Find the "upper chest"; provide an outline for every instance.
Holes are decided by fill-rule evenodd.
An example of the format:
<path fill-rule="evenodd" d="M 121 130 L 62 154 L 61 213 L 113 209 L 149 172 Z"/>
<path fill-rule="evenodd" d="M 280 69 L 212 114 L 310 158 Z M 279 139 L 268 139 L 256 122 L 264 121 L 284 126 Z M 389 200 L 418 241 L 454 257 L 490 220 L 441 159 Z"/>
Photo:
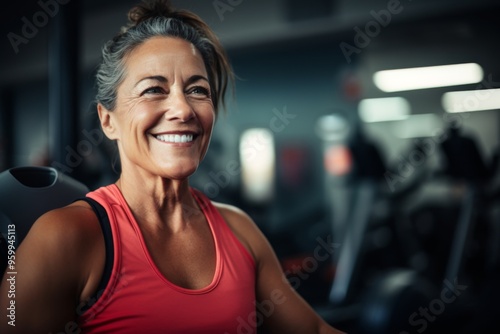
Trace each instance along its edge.
<path fill-rule="evenodd" d="M 213 280 L 217 263 L 217 252 L 216 245 L 212 231 L 206 219 L 199 219 L 190 223 L 188 227 L 181 231 L 175 232 L 167 230 L 141 228 L 141 231 L 147 252 L 159 272 L 163 275 L 165 279 L 178 286 L 189 289 L 200 289 L 209 285 Z"/>

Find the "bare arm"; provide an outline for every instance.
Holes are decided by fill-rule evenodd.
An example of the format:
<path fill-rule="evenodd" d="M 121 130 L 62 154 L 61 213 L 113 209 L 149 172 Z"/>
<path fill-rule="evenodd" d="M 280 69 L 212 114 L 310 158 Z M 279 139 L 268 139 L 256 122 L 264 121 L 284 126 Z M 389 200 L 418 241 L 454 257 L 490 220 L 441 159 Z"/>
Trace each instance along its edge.
<path fill-rule="evenodd" d="M 218 205 L 220 211 L 237 236 L 249 249 L 256 259 L 257 269 L 256 285 L 257 302 L 260 307 L 260 311 L 264 317 L 264 325 L 273 333 L 306 333 L 339 334 L 344 332 L 339 331 L 327 324 L 289 284 L 283 273 L 278 260 L 270 244 L 252 220 L 244 213 L 238 209 L 223 205 Z"/>
<path fill-rule="evenodd" d="M 15 267 L 15 275 L 6 274 L 3 278 L 0 289 L 0 333 L 43 333 L 72 332 L 77 328 L 76 317 L 76 308 L 79 302 L 92 288 L 99 274 L 94 268 L 99 268 L 90 261 L 96 261 L 99 266 L 99 251 L 105 251 L 99 247 L 103 241 L 99 226 L 94 214 L 88 208 L 74 205 L 49 212 L 38 219 L 16 252 Z M 6 315 L 15 315 L 10 317 Z"/>

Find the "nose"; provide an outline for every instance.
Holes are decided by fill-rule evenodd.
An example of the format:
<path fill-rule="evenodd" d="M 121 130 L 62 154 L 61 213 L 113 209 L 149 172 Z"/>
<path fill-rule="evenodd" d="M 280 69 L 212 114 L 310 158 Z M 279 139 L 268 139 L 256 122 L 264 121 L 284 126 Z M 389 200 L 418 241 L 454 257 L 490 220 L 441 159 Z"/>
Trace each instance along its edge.
<path fill-rule="evenodd" d="M 179 89 L 178 91 L 172 92 L 169 99 L 169 107 L 166 113 L 165 112 L 165 117 L 169 120 L 179 120 L 183 122 L 186 122 L 190 120 L 195 117 L 195 113 L 191 105 L 187 99 L 183 91 Z"/>

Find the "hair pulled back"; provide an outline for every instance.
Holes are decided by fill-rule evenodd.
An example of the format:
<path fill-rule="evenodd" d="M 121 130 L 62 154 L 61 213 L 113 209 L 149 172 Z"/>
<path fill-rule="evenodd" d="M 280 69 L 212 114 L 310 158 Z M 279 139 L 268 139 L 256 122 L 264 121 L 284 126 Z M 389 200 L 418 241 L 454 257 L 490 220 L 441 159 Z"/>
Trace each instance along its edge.
<path fill-rule="evenodd" d="M 226 54 L 219 40 L 207 24 L 198 15 L 186 10 L 174 10 L 168 0 L 146 0 L 132 8 L 128 14 L 129 24 L 122 28 L 121 32 L 105 44 L 102 50 L 102 60 L 98 68 L 96 76 L 97 86 L 97 92 L 96 101 L 109 110 L 114 110 L 116 106 L 117 88 L 123 80 L 125 75 L 125 67 L 124 60 L 130 52 L 150 38 L 160 36 L 181 38 L 193 44 L 201 54 L 207 71 L 212 93 L 212 100 L 216 114 L 221 103 L 224 105 L 224 97 L 229 83 L 233 84 L 234 76 Z"/>

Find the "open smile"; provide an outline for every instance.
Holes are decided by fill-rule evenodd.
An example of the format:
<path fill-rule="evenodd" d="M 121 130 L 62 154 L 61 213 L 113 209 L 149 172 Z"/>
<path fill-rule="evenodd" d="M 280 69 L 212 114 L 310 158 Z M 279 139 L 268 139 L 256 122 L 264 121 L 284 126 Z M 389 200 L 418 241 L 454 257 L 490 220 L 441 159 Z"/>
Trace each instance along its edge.
<path fill-rule="evenodd" d="M 192 134 L 166 134 L 162 135 L 156 135 L 155 137 L 159 140 L 163 142 L 172 143 L 188 143 L 193 141 L 195 136 Z"/>

